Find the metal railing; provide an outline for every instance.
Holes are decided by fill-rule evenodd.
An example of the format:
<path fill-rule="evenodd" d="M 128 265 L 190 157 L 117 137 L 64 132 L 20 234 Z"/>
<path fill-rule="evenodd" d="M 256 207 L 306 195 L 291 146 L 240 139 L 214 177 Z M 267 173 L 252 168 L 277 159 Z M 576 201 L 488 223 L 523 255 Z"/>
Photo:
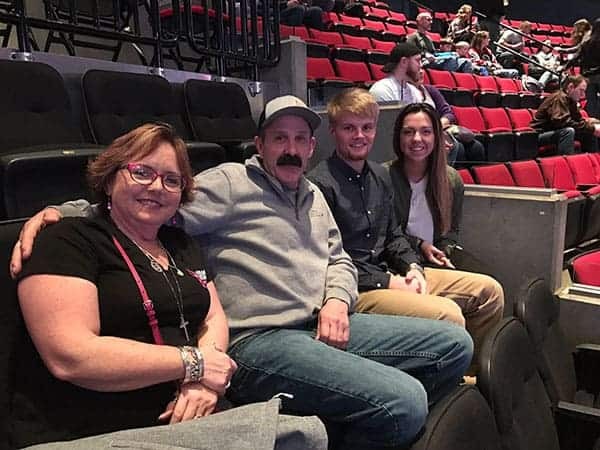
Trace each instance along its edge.
<path fill-rule="evenodd" d="M 26 53 L 39 49 L 31 29 L 48 30 L 48 37 L 45 47 L 46 52 L 54 42 L 63 44 L 70 55 L 75 55 L 75 47 L 85 47 L 114 51 L 113 60 L 117 59 L 122 43 L 128 43 L 133 45 L 143 64 L 163 69 L 165 58 L 173 59 L 181 69 L 184 62 L 190 61 L 211 69 L 216 75 L 225 76 L 236 71 L 245 71 L 249 78 L 257 80 L 260 67 L 274 67 L 280 59 L 279 6 L 277 0 L 73 0 L 44 0 L 45 18 L 28 15 L 24 0 L 0 0 L 0 22 L 16 30 L 18 52 Z M 152 56 L 149 64 L 140 46 L 150 47 Z M 113 41 L 115 45 L 102 44 L 98 39 Z M 145 15 L 149 26 L 142 26 L 141 21 Z"/>

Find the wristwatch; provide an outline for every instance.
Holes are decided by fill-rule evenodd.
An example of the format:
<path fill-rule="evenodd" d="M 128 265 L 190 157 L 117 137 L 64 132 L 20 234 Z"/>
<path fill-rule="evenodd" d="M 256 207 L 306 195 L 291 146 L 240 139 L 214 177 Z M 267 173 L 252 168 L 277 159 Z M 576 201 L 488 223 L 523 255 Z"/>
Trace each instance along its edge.
<path fill-rule="evenodd" d="M 411 270 L 415 270 L 419 271 L 422 275 L 424 277 L 425 277 L 425 273 L 424 269 L 420 264 L 416 263 L 410 263 L 409 266 L 409 271 Z"/>

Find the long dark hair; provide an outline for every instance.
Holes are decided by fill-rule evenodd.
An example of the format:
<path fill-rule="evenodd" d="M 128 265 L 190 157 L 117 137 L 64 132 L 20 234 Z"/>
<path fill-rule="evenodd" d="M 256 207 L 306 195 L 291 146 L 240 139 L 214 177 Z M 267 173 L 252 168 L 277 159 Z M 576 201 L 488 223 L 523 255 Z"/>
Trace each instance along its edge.
<path fill-rule="evenodd" d="M 451 228 L 452 192 L 447 171 L 447 156 L 444 146 L 443 131 L 439 115 L 433 107 L 426 103 L 414 103 L 408 105 L 401 110 L 395 122 L 393 137 L 393 147 L 397 158 L 397 162 L 404 171 L 405 156 L 401 147 L 401 135 L 405 120 L 408 115 L 422 112 L 428 116 L 432 124 L 434 135 L 434 148 L 428 159 L 426 171 L 428 181 L 426 193 L 434 221 L 438 224 L 441 234 L 447 233 Z"/>

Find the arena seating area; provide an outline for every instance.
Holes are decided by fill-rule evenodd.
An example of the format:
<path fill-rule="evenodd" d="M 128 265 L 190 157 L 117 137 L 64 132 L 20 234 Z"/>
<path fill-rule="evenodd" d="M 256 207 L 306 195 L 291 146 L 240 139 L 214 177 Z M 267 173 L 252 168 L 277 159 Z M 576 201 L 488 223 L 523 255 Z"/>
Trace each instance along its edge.
<path fill-rule="evenodd" d="M 153 121 L 169 123 L 184 138 L 195 173 L 227 161 L 242 162 L 255 151 L 253 139 L 257 129 L 246 93 L 237 83 L 191 79 L 176 84 L 159 75 L 93 69 L 80 73 L 62 73 L 42 62 L 0 60 L 0 85 L 12 87 L 0 95 L 0 259 L 5 266 L 23 220 L 45 205 L 75 198 L 91 198 L 84 179 L 86 165 L 114 138 L 143 123 Z M 544 280 L 534 280 L 516 300 L 515 316 L 503 319 L 490 334 L 481 355 L 477 387 L 462 385 L 432 408 L 425 431 L 411 450 L 600 450 L 600 393 L 598 352 L 587 346 L 572 354 L 560 328 L 558 302 Z M 575 144 L 582 153 L 566 156 L 552 156 L 553 147 L 537 145 L 537 132 L 530 127 L 531 118 L 547 93 L 537 94 L 526 90 L 520 80 L 426 69 L 424 81 L 437 87 L 451 106 L 459 124 L 472 130 L 486 148 L 486 162 L 459 169 L 464 184 L 528 188 L 557 189 L 567 201 L 564 266 L 575 283 L 600 287 L 600 157 Z M 307 42 L 307 97 L 323 101 L 339 88 L 367 86 L 386 76 L 381 69 L 391 49 L 415 29 L 414 21 L 382 2 L 363 1 L 364 17 L 354 17 L 331 12 L 326 14 L 327 31 L 281 25 L 277 28 L 282 41 L 293 35 Z M 0 273 L 0 282 L 4 296 L 0 311 L 0 334 L 6 351 L 0 352 L 0 448 L 9 448 L 6 427 L 10 406 L 10 383 L 14 338 L 24 330 L 19 316 L 15 285 L 4 268 Z M 533 30 L 535 40 L 549 39 L 554 46 L 570 46 L 571 26 L 535 22 Z M 435 29 L 430 36 L 437 45 L 454 13 L 437 11 Z M 186 59 L 176 51 L 175 42 L 193 37 L 178 30 L 167 50 L 180 66 Z M 268 36 L 263 34 L 264 17 L 253 23 L 253 46 Z M 242 55 L 236 61 L 241 64 L 258 63 L 262 57 Z M 227 57 L 215 57 L 220 76 L 225 72 Z M 534 54 L 540 46 L 532 41 L 523 52 Z M 8 34 L 0 34 L 6 47 L 13 24 L 8 23 Z M 505 24 L 518 28 L 521 20 L 505 20 Z M 172 10 L 160 13 L 163 19 L 174 17 Z M 195 8 L 196 17 L 205 18 L 204 9 Z M 237 17 L 235 31 L 245 29 Z M 269 55 L 269 65 L 278 59 Z M 203 58 L 192 60 L 200 66 Z M 65 45 L 64 36 L 57 41 Z"/>

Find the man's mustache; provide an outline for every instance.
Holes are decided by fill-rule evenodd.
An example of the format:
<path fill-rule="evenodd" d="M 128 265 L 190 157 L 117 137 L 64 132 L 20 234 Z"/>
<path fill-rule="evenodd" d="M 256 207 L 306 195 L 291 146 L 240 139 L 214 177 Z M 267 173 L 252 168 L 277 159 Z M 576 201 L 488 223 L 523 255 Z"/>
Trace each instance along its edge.
<path fill-rule="evenodd" d="M 302 167 L 302 161 L 300 157 L 296 155 L 284 154 L 278 158 L 277 161 L 277 165 L 280 166 L 289 165 L 293 166 Z"/>

